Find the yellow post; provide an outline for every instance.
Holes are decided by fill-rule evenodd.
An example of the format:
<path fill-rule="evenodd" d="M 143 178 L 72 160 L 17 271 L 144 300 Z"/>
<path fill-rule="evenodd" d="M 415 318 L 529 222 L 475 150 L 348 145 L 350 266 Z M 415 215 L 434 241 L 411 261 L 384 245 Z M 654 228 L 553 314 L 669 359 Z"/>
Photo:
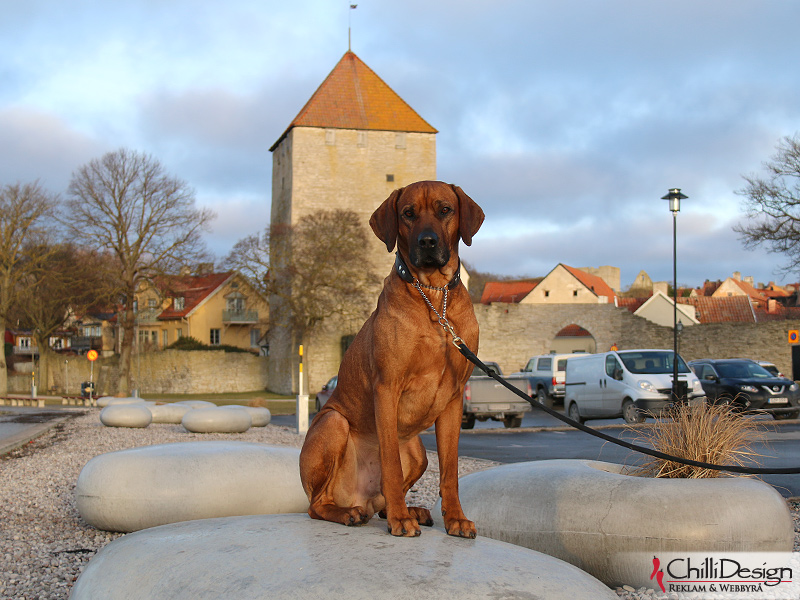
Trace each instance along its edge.
<path fill-rule="evenodd" d="M 303 345 L 299 345 L 299 377 L 298 394 L 296 404 L 297 426 L 297 434 L 304 433 L 308 430 L 308 422 L 309 418 L 308 409 L 308 396 L 303 393 L 304 389 L 303 382 Z"/>

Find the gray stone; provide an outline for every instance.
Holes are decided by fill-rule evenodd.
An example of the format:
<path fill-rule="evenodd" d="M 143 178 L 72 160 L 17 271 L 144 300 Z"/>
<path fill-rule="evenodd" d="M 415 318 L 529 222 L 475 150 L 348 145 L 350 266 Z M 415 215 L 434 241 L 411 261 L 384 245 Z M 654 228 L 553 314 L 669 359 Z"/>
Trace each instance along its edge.
<path fill-rule="evenodd" d="M 222 408 L 237 410 L 242 410 L 246 412 L 250 415 L 252 423 L 252 427 L 264 427 L 271 422 L 271 412 L 266 407 L 255 407 L 240 405 L 227 405 Z"/>
<path fill-rule="evenodd" d="M 392 600 L 518 598 L 533 600 L 616 599 L 616 594 L 594 578 L 567 563 L 527 549 L 484 538 L 470 540 L 448 536 L 442 530 L 425 528 L 420 538 L 394 538 L 386 532 L 385 521 L 375 518 L 370 524 L 355 528 L 310 519 L 307 515 L 270 515 L 194 521 L 155 528 L 125 536 L 105 546 L 91 561 L 71 591 L 70 600 L 122 600 L 168 598 L 172 600 L 263 599 L 372 599 Z"/>
<path fill-rule="evenodd" d="M 184 415 L 181 422 L 184 428 L 191 432 L 198 433 L 241 433 L 246 431 L 251 427 L 252 419 L 246 411 L 230 410 L 218 407 L 212 408 L 195 408 Z"/>
<path fill-rule="evenodd" d="M 298 512 L 308 511 L 308 501 L 299 478 L 299 449 L 243 442 L 210 441 L 177 443 L 138 447 L 100 455 L 93 458 L 84 466 L 78 478 L 75 494 L 78 511 L 86 523 L 101 530 L 128 532 L 180 521 L 228 516 Z"/>
<path fill-rule="evenodd" d="M 141 402 L 126 404 L 110 404 L 101 410 L 99 419 L 105 426 L 112 427 L 117 427 L 140 428 L 147 427 L 152 421 L 152 415 L 146 405 Z"/>
<path fill-rule="evenodd" d="M 478 534 L 530 548 L 564 560 L 586 571 L 610 586 L 630 585 L 651 587 L 652 559 L 655 554 L 698 552 L 792 552 L 794 535 L 792 519 L 785 500 L 769 485 L 756 479 L 737 477 L 709 479 L 670 479 L 629 476 L 622 465 L 586 460 L 548 460 L 504 465 L 468 475 L 459 480 L 460 497 L 465 514 L 476 523 Z M 441 522 L 439 505 L 432 512 L 436 523 Z"/>
<path fill-rule="evenodd" d="M 189 400 L 185 401 L 180 401 L 175 404 L 182 405 L 187 405 L 194 409 L 205 408 L 214 408 L 218 406 L 214 403 L 209 401 L 199 400 Z"/>
<path fill-rule="evenodd" d="M 188 411 L 192 410 L 191 406 L 185 404 L 173 403 L 157 404 L 148 407 L 152 415 L 152 423 L 181 424 L 183 417 Z"/>

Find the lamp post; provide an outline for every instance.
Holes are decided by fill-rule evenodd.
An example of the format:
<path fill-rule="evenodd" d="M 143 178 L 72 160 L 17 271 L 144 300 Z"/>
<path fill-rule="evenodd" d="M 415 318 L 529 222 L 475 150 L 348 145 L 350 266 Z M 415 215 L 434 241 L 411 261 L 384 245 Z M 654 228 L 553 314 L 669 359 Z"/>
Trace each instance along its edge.
<path fill-rule="evenodd" d="M 680 201 L 689 197 L 682 194 L 680 188 L 673 188 L 661 199 L 668 200 L 669 204 L 669 209 L 672 213 L 673 217 L 673 321 L 673 370 L 672 393 L 673 401 L 680 400 L 677 387 L 678 377 L 678 352 L 677 348 L 678 340 L 677 313 L 677 265 L 676 232 L 677 214 L 680 209 Z"/>

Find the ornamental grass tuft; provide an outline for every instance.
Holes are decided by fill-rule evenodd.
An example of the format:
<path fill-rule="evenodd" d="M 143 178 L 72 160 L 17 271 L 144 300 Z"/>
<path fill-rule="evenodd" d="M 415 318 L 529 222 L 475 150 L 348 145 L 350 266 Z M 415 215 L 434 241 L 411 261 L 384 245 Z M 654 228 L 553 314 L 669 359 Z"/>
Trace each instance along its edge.
<path fill-rule="evenodd" d="M 709 404 L 703 402 L 694 405 L 678 404 L 664 411 L 651 422 L 636 430 L 638 443 L 644 443 L 663 453 L 682 458 L 708 463 L 730 466 L 754 466 L 759 464 L 759 458 L 764 456 L 753 450 L 754 443 L 766 441 L 765 428 L 756 421 L 735 411 L 727 404 Z M 731 475 L 723 471 L 682 464 L 677 462 L 648 456 L 649 460 L 637 470 L 636 475 L 665 478 L 713 478 Z"/>

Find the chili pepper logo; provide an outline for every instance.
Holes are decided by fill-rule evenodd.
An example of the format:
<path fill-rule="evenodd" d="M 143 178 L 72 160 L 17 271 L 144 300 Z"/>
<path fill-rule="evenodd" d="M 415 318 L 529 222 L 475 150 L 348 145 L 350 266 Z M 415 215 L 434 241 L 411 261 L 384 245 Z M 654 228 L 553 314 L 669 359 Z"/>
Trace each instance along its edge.
<path fill-rule="evenodd" d="M 665 588 L 663 584 L 663 577 L 664 575 L 663 570 L 660 569 L 660 560 L 654 556 L 653 561 L 653 570 L 650 577 L 651 581 L 655 577 L 658 584 L 662 592 L 664 593 L 666 592 Z"/>

